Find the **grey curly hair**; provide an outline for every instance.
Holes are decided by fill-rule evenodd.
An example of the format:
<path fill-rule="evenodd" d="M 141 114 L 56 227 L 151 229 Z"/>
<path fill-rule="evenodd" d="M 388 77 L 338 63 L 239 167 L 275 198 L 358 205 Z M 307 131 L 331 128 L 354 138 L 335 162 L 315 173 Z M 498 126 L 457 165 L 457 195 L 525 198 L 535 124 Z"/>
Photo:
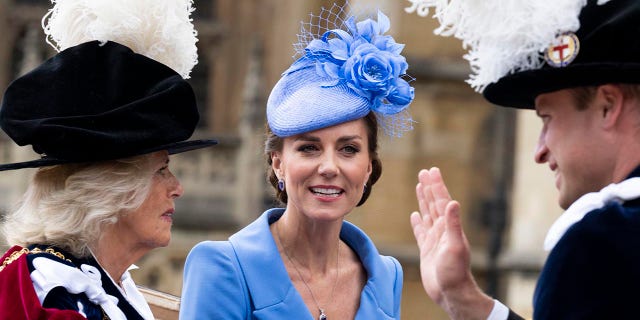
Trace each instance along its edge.
<path fill-rule="evenodd" d="M 116 223 L 121 216 L 139 207 L 145 199 L 151 187 L 151 177 L 150 154 L 123 159 L 93 163 L 67 164 L 39 168 L 33 178 L 16 209 L 7 215 L 2 230 L 9 244 L 25 246 L 36 244 L 44 244 L 56 246 L 78 257 L 85 257 L 90 254 L 89 245 L 99 240 L 103 225 Z"/>

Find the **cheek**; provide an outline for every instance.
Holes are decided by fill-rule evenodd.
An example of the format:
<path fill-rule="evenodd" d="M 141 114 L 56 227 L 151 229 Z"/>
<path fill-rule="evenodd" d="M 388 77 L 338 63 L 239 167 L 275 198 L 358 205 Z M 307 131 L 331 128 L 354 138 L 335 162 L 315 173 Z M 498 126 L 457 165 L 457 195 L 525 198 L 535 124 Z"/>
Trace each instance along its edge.
<path fill-rule="evenodd" d="M 317 171 L 317 167 L 315 164 L 303 161 L 297 161 L 288 165 L 283 164 L 281 168 L 284 176 L 285 181 L 289 182 L 300 181 L 304 180 L 313 175 Z"/>
<path fill-rule="evenodd" d="M 577 157 L 581 157 L 586 154 L 588 155 L 591 149 L 589 145 L 592 140 L 591 133 L 583 130 L 562 130 L 570 127 L 572 125 L 567 124 L 566 128 L 556 128 L 556 130 L 548 132 L 547 143 L 550 148 L 554 148 L 553 152 L 558 156 L 570 159 Z"/>
<path fill-rule="evenodd" d="M 364 185 L 367 181 L 370 174 L 371 168 L 370 163 L 367 159 L 366 161 L 359 161 L 350 166 L 348 172 L 349 178 L 355 183 Z"/>
<path fill-rule="evenodd" d="M 159 214 L 160 209 L 165 202 L 164 200 L 166 192 L 164 189 L 160 188 L 157 185 L 149 191 L 149 193 L 137 211 L 138 219 L 146 219 L 147 221 L 151 221 L 149 219 Z"/>
<path fill-rule="evenodd" d="M 152 215 L 162 214 L 162 208 L 166 207 L 168 197 L 163 193 L 162 194 L 158 193 L 147 199 L 147 208 L 148 210 L 147 215 L 151 216 Z"/>

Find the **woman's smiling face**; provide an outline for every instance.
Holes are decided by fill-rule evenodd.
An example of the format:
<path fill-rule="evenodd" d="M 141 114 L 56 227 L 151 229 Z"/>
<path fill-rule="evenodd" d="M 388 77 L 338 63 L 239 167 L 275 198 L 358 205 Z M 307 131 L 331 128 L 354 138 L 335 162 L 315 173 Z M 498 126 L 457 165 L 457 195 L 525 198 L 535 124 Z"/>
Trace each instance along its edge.
<path fill-rule="evenodd" d="M 293 210 L 314 219 L 326 219 L 330 220 L 341 218 L 353 210 L 363 195 L 364 187 L 372 170 L 371 156 L 369 155 L 367 129 L 363 118 L 322 129 L 285 138 L 281 152 L 272 153 L 273 168 L 279 178 L 284 180 L 288 197 L 287 211 Z"/>

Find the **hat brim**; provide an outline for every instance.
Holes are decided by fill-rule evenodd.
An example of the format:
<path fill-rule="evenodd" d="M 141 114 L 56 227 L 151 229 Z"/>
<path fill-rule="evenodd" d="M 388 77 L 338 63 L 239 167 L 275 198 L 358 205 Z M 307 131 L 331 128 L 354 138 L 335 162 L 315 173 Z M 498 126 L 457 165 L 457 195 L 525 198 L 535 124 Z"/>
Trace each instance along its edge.
<path fill-rule="evenodd" d="M 176 154 L 198 149 L 212 146 L 218 144 L 218 140 L 205 139 L 200 140 L 194 140 L 178 142 L 155 147 L 150 149 L 142 150 L 138 153 L 130 156 L 142 155 L 162 150 L 167 150 L 169 154 Z M 45 156 L 43 158 L 29 161 L 19 162 L 0 165 L 0 171 L 4 171 L 29 168 L 35 168 L 70 163 L 92 162 L 90 161 L 77 161 Z M 109 159 L 94 160 L 97 161 L 105 161 Z"/>
<path fill-rule="evenodd" d="M 602 85 L 608 83 L 624 83 L 635 84 L 640 83 L 640 63 L 586 63 L 571 65 L 561 68 L 554 68 L 546 66 L 541 69 L 519 72 L 503 77 L 498 81 L 487 86 L 483 92 L 484 97 L 490 102 L 500 106 L 527 109 L 535 109 L 535 100 L 538 95 L 555 91 L 577 87 Z"/>

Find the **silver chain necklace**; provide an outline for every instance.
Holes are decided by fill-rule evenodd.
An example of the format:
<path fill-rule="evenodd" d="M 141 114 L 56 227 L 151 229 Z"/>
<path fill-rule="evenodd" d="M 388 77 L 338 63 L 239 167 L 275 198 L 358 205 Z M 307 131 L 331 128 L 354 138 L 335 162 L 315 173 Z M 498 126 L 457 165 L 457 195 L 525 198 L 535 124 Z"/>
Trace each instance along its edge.
<path fill-rule="evenodd" d="M 316 299 L 314 294 L 310 287 L 305 280 L 301 272 L 296 265 L 293 258 L 289 255 L 281 239 L 279 228 L 279 225 L 276 223 L 275 227 L 278 240 L 280 244 L 285 255 L 293 266 L 303 283 L 309 292 L 315 304 L 319 311 L 318 320 L 327 320 L 327 317 L 325 313 L 323 308 L 321 307 Z M 330 297 L 330 303 L 333 303 L 333 298 L 336 286 L 338 281 L 339 275 L 339 250 L 340 244 L 338 240 L 338 244 L 336 252 L 336 276 Z"/>

